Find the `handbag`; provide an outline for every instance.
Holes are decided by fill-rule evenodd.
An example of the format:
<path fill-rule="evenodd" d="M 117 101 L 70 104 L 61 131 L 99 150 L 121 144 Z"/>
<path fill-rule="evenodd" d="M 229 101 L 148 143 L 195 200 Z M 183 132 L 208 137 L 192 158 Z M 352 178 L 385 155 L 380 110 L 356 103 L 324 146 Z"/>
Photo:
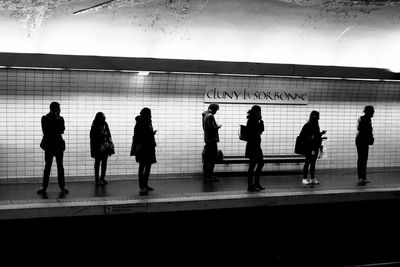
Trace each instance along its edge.
<path fill-rule="evenodd" d="M 247 141 L 248 139 L 247 128 L 248 127 L 244 125 L 240 125 L 239 131 L 238 136 L 239 134 L 239 139 L 243 141 Z"/>
<path fill-rule="evenodd" d="M 100 152 L 106 154 L 110 156 L 113 154 L 115 154 L 115 148 L 113 143 L 111 139 L 106 139 L 102 144 L 101 142 L 100 148 Z"/>
<path fill-rule="evenodd" d="M 294 152 L 297 154 L 303 155 L 307 154 L 305 152 L 305 145 L 304 140 L 299 134 L 296 139 L 295 148 Z"/>

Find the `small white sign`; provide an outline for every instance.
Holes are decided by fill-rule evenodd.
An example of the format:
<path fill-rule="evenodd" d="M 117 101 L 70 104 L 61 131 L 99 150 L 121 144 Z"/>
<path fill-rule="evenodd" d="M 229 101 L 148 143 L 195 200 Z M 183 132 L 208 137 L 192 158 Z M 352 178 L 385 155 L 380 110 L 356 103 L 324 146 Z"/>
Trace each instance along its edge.
<path fill-rule="evenodd" d="M 308 102 L 309 90 L 307 89 L 295 90 L 297 89 L 276 88 L 272 89 L 268 88 L 237 88 L 221 86 L 207 86 L 205 90 L 205 95 L 204 102 L 207 103 L 215 102 L 216 103 L 241 103 L 264 104 L 302 104 L 306 105 Z"/>

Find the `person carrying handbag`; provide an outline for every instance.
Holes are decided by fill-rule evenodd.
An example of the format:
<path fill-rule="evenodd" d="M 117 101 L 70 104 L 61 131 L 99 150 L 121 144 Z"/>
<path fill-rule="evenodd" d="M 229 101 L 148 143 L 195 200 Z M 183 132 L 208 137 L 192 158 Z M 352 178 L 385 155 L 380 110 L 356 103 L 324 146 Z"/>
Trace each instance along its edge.
<path fill-rule="evenodd" d="M 304 153 L 306 160 L 303 169 L 303 174 L 302 185 L 312 185 L 319 184 L 319 181 L 315 177 L 315 166 L 321 144 L 322 144 L 322 136 L 327 132 L 324 130 L 320 133 L 319 120 L 319 112 L 314 110 L 310 113 L 309 120 L 303 127 L 299 136 L 299 137 L 303 143 L 303 149 L 302 153 Z M 310 167 L 310 173 L 311 179 L 307 178 L 308 174 L 308 170 Z"/>
<path fill-rule="evenodd" d="M 113 154 L 114 150 L 112 142 L 111 135 L 104 113 L 98 112 L 95 117 L 92 124 L 90 132 L 90 143 L 91 157 L 95 159 L 94 167 L 95 177 L 95 185 L 105 185 L 108 183 L 105 179 L 107 167 L 107 162 L 109 155 Z M 99 175 L 100 164 L 101 166 L 101 175 Z"/>

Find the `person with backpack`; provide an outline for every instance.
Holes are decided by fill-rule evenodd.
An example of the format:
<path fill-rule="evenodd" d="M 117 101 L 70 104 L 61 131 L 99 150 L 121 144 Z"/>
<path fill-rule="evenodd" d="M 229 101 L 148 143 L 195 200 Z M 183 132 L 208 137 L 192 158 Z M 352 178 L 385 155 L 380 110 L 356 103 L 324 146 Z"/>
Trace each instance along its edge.
<path fill-rule="evenodd" d="M 320 116 L 318 111 L 315 110 L 310 113 L 309 120 L 303 127 L 300 134 L 300 138 L 303 143 L 303 152 L 306 158 L 306 160 L 303 169 L 303 174 L 302 185 L 315 185 L 320 183 L 315 177 L 315 167 L 320 147 L 322 143 L 322 135 L 326 134 L 326 129 L 320 132 L 319 121 Z M 310 169 L 310 179 L 307 178 L 308 174 L 308 169 Z"/>

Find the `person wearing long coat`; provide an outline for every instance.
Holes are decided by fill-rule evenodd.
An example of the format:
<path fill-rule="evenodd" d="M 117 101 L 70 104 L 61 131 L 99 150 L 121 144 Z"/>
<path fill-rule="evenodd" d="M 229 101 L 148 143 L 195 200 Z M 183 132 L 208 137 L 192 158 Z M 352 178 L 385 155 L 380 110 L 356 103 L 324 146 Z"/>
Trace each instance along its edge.
<path fill-rule="evenodd" d="M 306 158 L 305 163 L 303 167 L 303 175 L 302 184 L 307 185 L 313 184 L 311 185 L 319 184 L 319 181 L 315 177 L 315 167 L 320 147 L 322 143 L 322 137 L 326 132 L 325 130 L 320 133 L 319 120 L 319 112 L 314 110 L 310 114 L 309 120 L 303 127 L 300 134 L 300 138 L 304 141 L 304 154 Z M 311 179 L 307 178 L 308 174 L 308 170 L 310 167 L 310 173 Z"/>
<path fill-rule="evenodd" d="M 108 157 L 109 155 L 105 152 L 101 150 L 102 143 L 107 140 L 111 140 L 111 135 L 109 127 L 106 121 L 106 118 L 103 112 L 98 112 L 95 117 L 92 124 L 90 132 L 90 145 L 91 157 L 95 159 L 94 167 L 95 177 L 95 185 L 104 185 L 108 183 L 105 179 L 106 174 Z M 100 163 L 101 165 L 101 176 L 99 176 Z"/>
<path fill-rule="evenodd" d="M 135 118 L 136 124 L 134 129 L 135 151 L 135 155 L 136 161 L 139 165 L 138 173 L 139 181 L 140 195 L 147 195 L 149 191 L 155 190 L 148 185 L 149 177 L 151 169 L 151 165 L 157 162 L 155 149 L 156 145 L 155 138 L 156 131 L 153 129 L 152 122 L 151 110 L 146 107 L 141 110 L 140 115 Z"/>
<path fill-rule="evenodd" d="M 219 142 L 219 135 L 218 130 L 222 127 L 216 123 L 214 115 L 216 114 L 219 109 L 219 105 L 215 103 L 211 103 L 206 111 L 202 112 L 202 125 L 204 133 L 204 141 L 205 145 L 203 149 L 202 155 L 203 167 L 203 175 L 205 181 L 218 181 L 217 177 L 213 176 L 215 164 L 218 158 L 218 147 L 217 143 Z"/>
<path fill-rule="evenodd" d="M 262 169 L 264 165 L 263 157 L 263 152 L 261 148 L 261 135 L 264 130 L 264 123 L 262 119 L 261 110 L 261 106 L 255 105 L 248 111 L 246 129 L 247 127 L 247 141 L 245 153 L 245 157 L 249 158 L 250 160 L 248 171 L 248 191 L 259 191 L 265 189 L 260 183 L 260 177 Z M 255 167 L 256 169 L 254 173 Z"/>

